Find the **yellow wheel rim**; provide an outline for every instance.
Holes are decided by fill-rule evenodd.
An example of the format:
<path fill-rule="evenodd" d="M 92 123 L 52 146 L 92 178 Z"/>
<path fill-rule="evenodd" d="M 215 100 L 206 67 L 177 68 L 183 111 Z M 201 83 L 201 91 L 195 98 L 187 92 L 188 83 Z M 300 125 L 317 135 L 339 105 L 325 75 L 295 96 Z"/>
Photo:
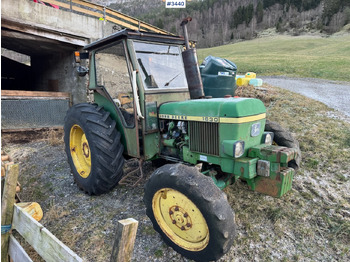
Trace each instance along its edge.
<path fill-rule="evenodd" d="M 86 178 L 90 175 L 91 167 L 91 154 L 88 141 L 87 141 L 85 133 L 79 125 L 73 125 L 70 131 L 70 150 L 72 159 L 75 167 L 78 173 L 82 178 Z"/>
<path fill-rule="evenodd" d="M 178 246 L 189 251 L 199 251 L 204 249 L 208 245 L 209 239 L 209 230 L 206 221 L 201 212 L 193 202 L 183 194 L 176 190 L 169 188 L 164 188 L 157 191 L 153 197 L 152 206 L 155 218 L 162 231 Z"/>

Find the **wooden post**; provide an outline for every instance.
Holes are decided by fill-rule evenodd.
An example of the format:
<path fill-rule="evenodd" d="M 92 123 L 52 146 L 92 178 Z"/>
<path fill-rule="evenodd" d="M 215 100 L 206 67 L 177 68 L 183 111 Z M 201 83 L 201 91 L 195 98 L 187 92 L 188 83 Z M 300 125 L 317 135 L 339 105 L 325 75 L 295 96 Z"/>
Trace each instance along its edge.
<path fill-rule="evenodd" d="M 4 190 L 2 198 L 1 215 L 1 225 L 3 226 L 12 224 L 13 212 L 15 200 L 16 189 L 18 176 L 19 172 L 19 168 L 18 164 L 9 165 L 5 180 Z M 1 236 L 1 262 L 8 262 L 8 254 L 9 240 L 10 232 L 7 232 Z"/>
<path fill-rule="evenodd" d="M 132 256 L 133 252 L 134 244 L 136 238 L 136 234 L 138 225 L 138 221 L 132 218 L 130 218 L 123 220 L 119 220 L 118 222 L 114 244 L 111 257 L 110 262 L 127 262 L 131 261 Z"/>

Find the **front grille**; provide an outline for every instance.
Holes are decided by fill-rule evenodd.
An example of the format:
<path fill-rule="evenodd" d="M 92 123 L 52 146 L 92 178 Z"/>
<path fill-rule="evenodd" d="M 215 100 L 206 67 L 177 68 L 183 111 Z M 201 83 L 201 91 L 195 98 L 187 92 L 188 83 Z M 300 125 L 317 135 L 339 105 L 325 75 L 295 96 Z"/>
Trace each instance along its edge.
<path fill-rule="evenodd" d="M 218 130 L 219 124 L 215 123 L 199 122 L 189 121 L 190 148 L 191 151 L 208 154 L 213 155 L 219 155 L 219 134 Z"/>

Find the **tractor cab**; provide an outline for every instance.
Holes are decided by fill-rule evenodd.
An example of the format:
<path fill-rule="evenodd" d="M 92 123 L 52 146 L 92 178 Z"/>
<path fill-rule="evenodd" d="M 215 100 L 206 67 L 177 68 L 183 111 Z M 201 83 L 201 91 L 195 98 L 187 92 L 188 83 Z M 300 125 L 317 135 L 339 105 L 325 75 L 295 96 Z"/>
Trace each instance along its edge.
<path fill-rule="evenodd" d="M 151 33 L 142 33 L 131 30 L 125 29 L 108 37 L 87 45 L 84 49 L 88 51 L 90 56 L 89 89 L 94 91 L 94 102 L 103 105 L 111 114 L 116 121 L 118 130 L 122 133 L 122 142 L 124 146 L 125 153 L 133 157 L 143 157 L 148 160 L 159 153 L 159 142 L 155 139 L 159 132 L 157 113 L 159 106 L 163 103 L 171 101 L 182 101 L 190 98 L 187 81 L 182 58 L 182 54 L 185 38 L 174 36 Z"/>

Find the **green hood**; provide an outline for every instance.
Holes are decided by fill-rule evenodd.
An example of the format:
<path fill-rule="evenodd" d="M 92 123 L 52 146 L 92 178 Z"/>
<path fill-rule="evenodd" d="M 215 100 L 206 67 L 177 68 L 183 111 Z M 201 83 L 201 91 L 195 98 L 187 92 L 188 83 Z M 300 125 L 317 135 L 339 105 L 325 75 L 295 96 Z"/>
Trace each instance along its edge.
<path fill-rule="evenodd" d="M 222 120 L 233 118 L 239 118 L 258 115 L 265 114 L 266 110 L 264 105 L 259 99 L 245 98 L 216 98 L 214 99 L 205 99 L 189 100 L 181 102 L 172 102 L 166 103 L 160 106 L 159 117 L 164 119 L 177 119 L 211 122 L 227 122 Z M 205 119 L 200 119 L 197 117 L 206 117 L 210 118 L 209 120 Z"/>

